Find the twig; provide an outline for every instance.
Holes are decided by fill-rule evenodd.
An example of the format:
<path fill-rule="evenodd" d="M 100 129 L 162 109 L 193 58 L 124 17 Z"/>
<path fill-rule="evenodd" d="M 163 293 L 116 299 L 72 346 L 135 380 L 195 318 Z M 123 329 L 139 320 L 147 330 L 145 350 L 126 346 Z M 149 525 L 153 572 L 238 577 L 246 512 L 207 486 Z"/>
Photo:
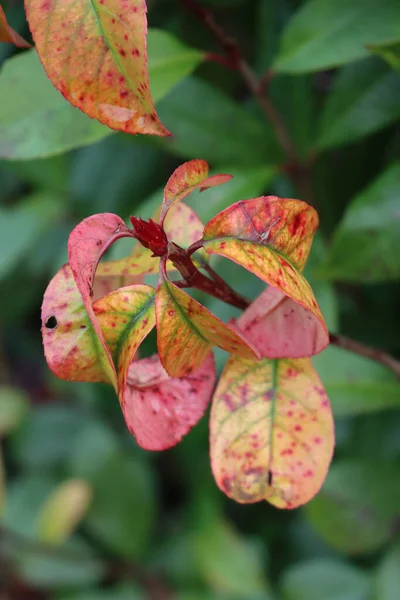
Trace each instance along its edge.
<path fill-rule="evenodd" d="M 374 348 L 340 334 L 330 333 L 330 343 L 344 349 L 373 360 L 390 369 L 400 378 L 400 361 L 382 350 Z"/>

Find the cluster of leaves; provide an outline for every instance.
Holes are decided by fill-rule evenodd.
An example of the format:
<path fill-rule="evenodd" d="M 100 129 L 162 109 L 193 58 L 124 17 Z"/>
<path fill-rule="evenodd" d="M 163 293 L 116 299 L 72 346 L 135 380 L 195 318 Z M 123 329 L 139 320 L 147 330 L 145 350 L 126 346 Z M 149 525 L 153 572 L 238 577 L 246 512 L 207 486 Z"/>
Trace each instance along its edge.
<path fill-rule="evenodd" d="M 287 164 L 272 127 L 260 113 L 237 72 L 225 69 L 217 46 L 204 27 L 181 6 L 193 1 L 157 0 L 148 3 L 150 27 L 147 38 L 148 64 L 139 61 L 146 27 L 142 12 L 142 37 L 119 38 L 101 6 L 112 4 L 112 13 L 127 2 L 26 2 L 36 49 L 30 49 L 15 31 L 30 40 L 21 3 L 4 0 L 0 21 L 0 39 L 23 48 L 15 52 L 11 44 L 0 44 L 0 314 L 0 431 L 4 461 L 0 486 L 2 499 L 0 557 L 5 566 L 4 591 L 12 598 L 64 600 L 133 600 L 151 596 L 150 578 L 138 576 L 137 565 L 166 579 L 165 598 L 169 587 L 179 600 L 263 599 L 300 600 L 392 600 L 398 596 L 399 436 L 400 386 L 394 375 L 380 365 L 331 345 L 312 360 L 330 399 L 336 422 L 336 456 L 319 495 L 300 511 L 278 511 L 267 505 L 237 506 L 220 494 L 209 476 L 208 429 L 205 419 L 173 449 L 161 454 L 142 452 L 125 428 L 112 387 L 89 383 L 66 385 L 44 370 L 37 310 L 49 278 L 69 259 L 65 251 L 70 230 L 89 214 L 109 211 L 123 215 L 153 215 L 163 194 L 159 188 L 177 165 L 199 156 L 208 159 L 214 172 L 235 174 L 230 182 L 189 198 L 204 223 L 239 199 L 270 195 L 314 199 L 321 221 L 305 271 L 331 331 L 344 333 L 394 355 L 399 354 L 399 186 L 399 0 L 198 0 L 237 41 L 266 91 L 281 114 L 301 164 L 308 168 L 310 195 L 293 183 L 297 165 Z M 278 294 L 246 270 L 214 254 L 212 268 L 254 303 L 244 314 L 201 291 L 190 295 L 255 349 L 266 341 L 248 330 L 253 317 L 276 338 Z M 121 274 L 117 263 L 132 250 L 130 238 L 118 241 L 97 267 L 91 302 L 94 307 L 122 285 L 155 288 L 159 259 L 149 257 L 146 286 L 140 273 Z M 214 350 L 216 371 L 224 380 L 229 364 L 237 375 L 246 362 L 260 368 L 247 377 L 257 399 L 270 391 L 285 372 L 262 366 L 287 363 L 288 359 L 251 361 L 234 355 L 228 360 L 218 348 Z M 159 378 L 158 389 L 170 390 L 171 379 L 154 355 L 156 338 L 151 332 L 142 342 L 133 380 L 128 372 L 127 387 L 139 386 L 138 397 L 148 397 L 148 376 Z M 75 291 L 74 324 L 83 325 L 79 350 L 87 359 L 95 343 L 100 359 L 105 351 L 92 325 L 103 321 L 97 311 L 92 324 L 71 270 L 64 269 L 65 279 Z M 203 236 L 204 227 L 183 232 L 173 214 L 194 215 L 181 201 L 168 212 L 164 226 L 167 237 L 185 249 Z M 45 31 L 50 7 L 72 7 L 80 29 L 65 31 L 60 13 Z M 107 128 L 153 126 L 165 135 L 160 119 L 174 136 L 127 136 Z M 242 448 L 232 447 L 235 457 L 216 445 L 216 464 L 237 469 Z M 81 364 L 109 381 L 116 376 L 108 359 Z M 246 408 L 236 406 L 231 425 L 246 444 Z M 210 419 L 223 424 L 215 436 L 230 438 L 220 384 L 220 404 Z M 191 256 L 197 269 L 209 275 L 207 244 Z M 108 330 L 102 335 L 118 372 L 116 336 Z M 166 286 L 183 294 L 168 260 Z M 126 52 L 139 50 L 136 62 L 126 65 L 117 44 Z M 148 260 L 139 244 L 130 263 Z M 311 367 L 308 359 L 289 359 L 302 366 L 304 377 Z M 104 76 L 96 91 L 90 78 L 98 70 Z M 93 8 L 110 44 L 93 24 Z M 178 439 L 190 428 L 191 413 L 182 431 L 174 429 Z M 286 380 L 279 398 L 293 396 Z M 47 77 L 41 63 L 67 99 L 58 93 Z M 111 258 L 118 274 L 103 272 Z M 62 334 L 76 347 L 76 331 Z M 227 392 L 241 398 L 241 382 Z M 102 121 L 93 120 L 72 105 L 71 101 Z M 287 298 L 290 308 L 303 311 L 302 305 Z M 45 18 L 35 22 L 35 6 Z M 279 481 L 281 496 L 289 482 Z M 147 87 L 136 93 L 143 76 Z M 271 305 L 271 316 L 258 312 Z M 148 96 L 148 82 L 158 118 Z M 90 98 L 100 91 L 100 105 Z M 63 59 L 71 69 L 58 70 Z M 254 424 L 255 436 L 266 435 Z M 272 432 L 267 414 L 263 424 Z M 142 10 L 144 2 L 129 2 Z M 269 460 L 260 453 L 264 469 Z"/>

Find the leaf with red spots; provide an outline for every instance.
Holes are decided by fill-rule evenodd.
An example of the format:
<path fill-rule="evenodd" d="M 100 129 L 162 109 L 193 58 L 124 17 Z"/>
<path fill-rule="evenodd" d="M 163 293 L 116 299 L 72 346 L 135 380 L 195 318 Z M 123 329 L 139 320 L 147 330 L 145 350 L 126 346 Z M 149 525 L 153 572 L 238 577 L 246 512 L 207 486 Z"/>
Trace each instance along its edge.
<path fill-rule="evenodd" d="M 183 377 L 191 373 L 201 365 L 203 361 L 214 345 L 230 353 L 249 358 L 256 358 L 256 352 L 247 342 L 240 332 L 226 325 L 216 317 L 207 309 L 167 279 L 166 271 L 161 266 L 159 283 L 156 294 L 157 342 L 161 363 L 171 377 Z"/>
<path fill-rule="evenodd" d="M 295 508 L 309 501 L 319 490 L 326 476 L 333 452 L 334 442 L 334 426 L 329 401 L 310 359 L 280 360 L 263 359 L 258 362 L 232 357 L 225 367 L 213 399 L 210 424 L 211 458 L 212 469 L 218 485 L 230 498 L 242 503 L 249 503 L 265 500 L 280 508 Z"/>
<path fill-rule="evenodd" d="M 200 191 L 226 183 L 232 179 L 231 175 L 224 174 L 209 177 L 209 167 L 206 161 L 200 159 L 196 159 L 185 163 L 177 168 L 171 176 L 168 181 L 164 191 L 164 199 L 162 204 L 160 222 L 163 223 L 166 215 L 172 206 L 183 199 L 196 189 L 200 188 Z"/>
<path fill-rule="evenodd" d="M 102 276 L 104 286 L 107 278 L 120 277 L 136 277 L 142 275 L 157 274 L 159 270 L 160 259 L 152 256 L 152 252 L 138 243 L 136 243 L 133 250 L 130 255 L 125 258 L 118 260 L 103 261 L 98 266 L 96 277 Z M 166 217 L 164 223 L 164 230 L 169 241 L 173 241 L 183 248 L 186 248 L 196 241 L 202 238 L 204 229 L 204 225 L 193 209 L 183 203 L 179 203 L 171 208 Z M 201 249 L 192 257 L 198 266 L 200 261 L 204 263 L 208 261 L 208 255 Z M 167 263 L 167 271 L 176 271 L 176 267 L 169 261 Z M 158 220 L 160 210 L 151 218 Z"/>
<path fill-rule="evenodd" d="M 91 320 L 88 315 L 72 274 L 71 267 L 67 264 L 62 267 L 53 278 L 45 291 L 42 307 L 42 333 L 45 356 L 49 367 L 56 376 L 64 380 L 112 383 L 115 376 L 110 370 L 109 358 L 103 347 Z"/>
<path fill-rule="evenodd" d="M 250 305 L 236 321 L 237 325 L 257 349 L 263 358 L 293 358 L 310 357 L 320 352 L 329 345 L 329 336 L 327 330 L 313 312 L 305 308 L 275 288 L 268 286 L 264 292 Z"/>
<path fill-rule="evenodd" d="M 146 43 L 147 27 L 145 0 L 25 0 L 27 16 L 39 56 L 51 81 L 69 102 L 87 114 L 114 129 L 133 134 L 140 133 L 164 136 L 169 134 L 156 115 L 149 87 Z"/>
<path fill-rule="evenodd" d="M 216 377 L 214 361 L 211 351 L 199 367 L 191 374 L 181 378 L 171 378 L 164 369 L 157 355 L 133 363 L 129 369 L 126 389 L 123 406 L 124 416 L 128 427 L 139 445 L 145 449 L 154 451 L 167 449 L 177 444 L 200 419 L 203 415 L 210 400 Z"/>
<path fill-rule="evenodd" d="M 18 47 L 23 48 L 30 48 L 32 44 L 30 44 L 19 35 L 13 28 L 9 26 L 4 11 L 0 4 L 0 42 L 4 42 L 13 44 Z"/>
<path fill-rule="evenodd" d="M 245 201 L 240 201 L 218 214 L 206 226 L 204 232 L 204 247 L 208 253 L 215 253 L 226 257 L 249 270 L 312 313 L 325 330 L 326 325 L 311 288 L 307 281 L 300 272 L 304 266 L 309 253 L 314 233 L 318 224 L 318 217 L 315 210 L 302 201 L 269 197 L 262 197 Z"/>
<path fill-rule="evenodd" d="M 98 358 L 103 370 L 107 373 L 111 382 L 116 388 L 116 377 L 114 367 L 99 324 L 93 309 L 93 285 L 97 265 L 102 255 L 111 244 L 119 238 L 131 235 L 121 218 L 116 215 L 109 213 L 103 213 L 86 218 L 76 226 L 69 236 L 68 251 L 70 267 L 90 320 L 102 346 L 102 350 Z"/>

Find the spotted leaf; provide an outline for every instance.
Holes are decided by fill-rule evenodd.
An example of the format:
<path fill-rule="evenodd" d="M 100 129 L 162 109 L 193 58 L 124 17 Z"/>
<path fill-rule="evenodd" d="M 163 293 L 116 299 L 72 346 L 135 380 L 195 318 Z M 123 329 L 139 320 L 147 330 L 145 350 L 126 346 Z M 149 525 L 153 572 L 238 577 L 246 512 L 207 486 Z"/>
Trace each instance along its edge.
<path fill-rule="evenodd" d="M 146 37 L 147 33 L 146 5 L 144 0 L 25 0 L 27 17 L 39 56 L 51 81 L 69 102 L 87 114 L 114 129 L 130 133 L 143 133 L 164 136 L 169 134 L 156 116 L 150 92 L 147 64 Z"/>
<path fill-rule="evenodd" d="M 8 24 L 4 11 L 0 4 L 0 42 L 4 42 L 13 44 L 18 47 L 23 48 L 28 48 L 32 46 L 25 40 L 12 28 Z"/>
<path fill-rule="evenodd" d="M 241 333 L 226 325 L 216 317 L 207 309 L 174 284 L 168 280 L 165 271 L 162 267 L 156 294 L 157 342 L 161 363 L 171 377 L 183 377 L 190 374 L 202 364 L 213 345 L 217 346 L 228 352 L 249 358 L 257 357 L 255 350 L 250 346 Z"/>
<path fill-rule="evenodd" d="M 204 247 L 207 252 L 224 256 L 249 270 L 312 313 L 326 330 L 326 325 L 311 288 L 307 281 L 300 272 L 304 265 L 310 250 L 313 236 L 318 223 L 317 213 L 304 202 L 273 197 L 261 197 L 251 200 L 238 202 L 220 213 L 207 224 L 204 231 Z"/>
<path fill-rule="evenodd" d="M 76 226 L 69 236 L 68 248 L 69 262 L 72 273 L 86 309 L 89 318 L 102 346 L 102 352 L 98 355 L 102 368 L 116 388 L 116 377 L 114 367 L 99 324 L 93 309 L 93 287 L 96 269 L 98 263 L 102 255 L 113 241 L 121 237 L 130 236 L 123 221 L 116 215 L 108 213 L 103 213 L 86 218 Z"/>
<path fill-rule="evenodd" d="M 176 169 L 169 179 L 164 191 L 164 198 L 161 210 L 160 222 L 163 223 L 166 215 L 172 206 L 183 199 L 196 189 L 200 188 L 200 191 L 223 184 L 232 179 L 232 175 L 217 175 L 209 177 L 209 167 L 206 161 L 200 159 L 196 159 L 185 163 Z"/>
<path fill-rule="evenodd" d="M 332 457 L 334 442 L 334 427 L 329 401 L 318 377 L 309 359 L 283 360 L 273 360 L 263 359 L 257 362 L 232 357 L 225 367 L 213 399 L 210 427 L 211 459 L 212 469 L 218 485 L 230 498 L 242 503 L 249 503 L 265 500 L 280 508 L 295 508 L 309 501 L 319 490 L 324 480 Z"/>
<path fill-rule="evenodd" d="M 169 448 L 177 444 L 200 419 L 203 415 L 210 400 L 216 377 L 213 355 L 209 353 L 202 363 L 192 374 L 182 378 L 171 378 L 164 369 L 157 355 L 133 363 L 129 369 L 123 409 L 127 425 L 139 445 L 148 450 L 161 450 Z"/>
<path fill-rule="evenodd" d="M 236 321 L 238 326 L 257 349 L 263 358 L 293 358 L 310 357 L 322 351 L 329 343 L 329 336 L 327 331 L 313 311 L 308 310 L 275 288 L 268 286 L 264 292 L 250 305 Z"/>
<path fill-rule="evenodd" d="M 62 267 L 52 279 L 45 292 L 42 307 L 42 334 L 45 356 L 49 367 L 56 376 L 63 380 L 113 383 L 115 375 L 110 367 L 109 358 L 89 317 L 80 293 L 76 285 L 70 266 L 67 264 Z"/>

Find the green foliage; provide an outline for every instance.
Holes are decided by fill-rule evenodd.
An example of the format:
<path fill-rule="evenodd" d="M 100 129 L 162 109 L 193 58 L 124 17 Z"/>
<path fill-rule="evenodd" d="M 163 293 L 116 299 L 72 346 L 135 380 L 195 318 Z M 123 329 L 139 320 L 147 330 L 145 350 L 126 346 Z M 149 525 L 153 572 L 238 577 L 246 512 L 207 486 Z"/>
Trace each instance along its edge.
<path fill-rule="evenodd" d="M 39 309 L 47 282 L 67 260 L 66 247 L 69 233 L 81 219 L 99 211 L 147 217 L 160 205 L 165 181 L 177 165 L 193 157 L 208 160 L 213 173 L 232 173 L 233 180 L 188 199 L 204 223 L 236 201 L 266 194 L 310 200 L 307 190 L 299 184 L 271 125 L 237 72 L 207 59 L 208 52 L 224 54 L 204 25 L 174 0 L 149 0 L 148 60 L 151 90 L 159 116 L 173 136 L 164 139 L 115 133 L 70 105 L 48 80 L 35 51 L 0 45 L 0 434 L 3 443 L 0 470 L 1 523 L 0 562 L 5 566 L 3 582 L 6 596 L 55 600 L 145 600 L 153 583 L 161 599 L 167 588 L 177 600 L 398 600 L 399 592 L 400 383 L 395 374 L 381 364 L 332 345 L 312 360 L 331 402 L 336 422 L 336 455 L 323 489 L 304 510 L 280 511 L 267 504 L 240 506 L 225 498 L 216 488 L 210 472 L 207 416 L 175 449 L 159 454 L 142 451 L 127 430 L 112 389 L 100 384 L 71 384 L 58 381 L 46 368 L 39 330 Z M 260 77 L 271 67 L 274 74 L 264 90 L 281 114 L 302 163 L 307 165 L 313 203 L 320 217 L 320 227 L 305 272 L 330 329 L 400 357 L 400 166 L 399 122 L 400 68 L 400 3 L 396 0 L 206 0 L 198 3 L 210 9 L 229 36 L 237 40 L 244 56 Z M 50 499 L 70 480 L 84 481 L 93 496 L 84 511 L 72 520 L 64 495 L 57 502 L 56 545 L 43 543 L 43 522 Z M 253 300 L 264 289 L 251 273 L 212 255 L 212 267 L 240 292 Z M 30 41 L 22 4 L 6 0 L 1 4 L 11 26 Z M 238 310 L 196 291 L 194 297 L 225 322 L 239 315 Z M 139 350 L 144 357 L 155 353 L 155 337 L 151 333 Z M 120 241 L 112 249 L 114 259 L 131 251 L 130 242 Z M 225 353 L 215 355 L 219 375 L 226 363 Z"/>

